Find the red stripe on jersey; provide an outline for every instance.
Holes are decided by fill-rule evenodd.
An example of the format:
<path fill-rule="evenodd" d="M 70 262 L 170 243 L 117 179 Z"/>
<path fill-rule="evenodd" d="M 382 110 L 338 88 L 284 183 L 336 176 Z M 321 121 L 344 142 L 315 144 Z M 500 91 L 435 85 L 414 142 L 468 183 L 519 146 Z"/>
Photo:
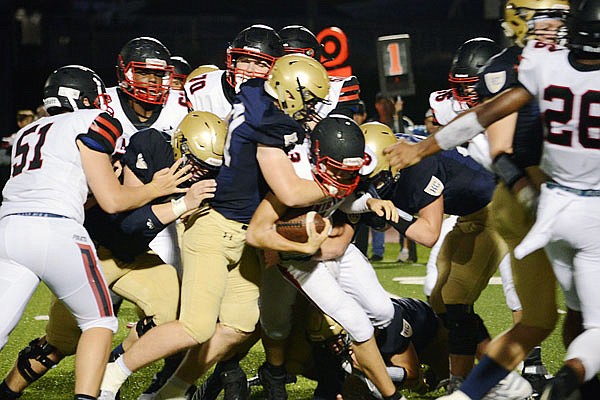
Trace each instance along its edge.
<path fill-rule="evenodd" d="M 354 94 L 340 95 L 339 100 L 339 102 L 345 102 L 359 99 L 359 94 L 357 93 Z"/>
<path fill-rule="evenodd" d="M 100 121 L 98 121 L 94 120 L 91 125 L 89 129 L 94 132 L 97 133 L 106 139 L 111 145 L 114 148 L 116 144 L 116 138 L 112 135 L 110 131 L 105 128 Z"/>
<path fill-rule="evenodd" d="M 112 123 L 101 115 L 97 115 L 99 116 L 94 120 L 100 122 L 104 127 L 108 128 L 113 135 L 114 135 L 115 139 L 122 135 L 121 134 L 121 133 L 117 127 Z"/>
<path fill-rule="evenodd" d="M 352 91 L 359 91 L 360 89 L 359 85 L 353 85 L 349 86 L 342 86 L 341 91 L 342 93 Z"/>
<path fill-rule="evenodd" d="M 88 281 L 94 295 L 99 312 L 101 317 L 109 317 L 114 315 L 109 293 L 101 273 L 98 268 L 94 254 L 92 249 L 89 245 L 78 243 L 82 257 L 83 262 Z"/>

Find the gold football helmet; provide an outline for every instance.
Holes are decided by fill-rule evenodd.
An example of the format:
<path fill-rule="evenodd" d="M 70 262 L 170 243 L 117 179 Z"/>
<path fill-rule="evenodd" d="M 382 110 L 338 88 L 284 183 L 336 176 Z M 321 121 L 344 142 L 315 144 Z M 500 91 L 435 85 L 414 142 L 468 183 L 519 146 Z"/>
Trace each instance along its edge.
<path fill-rule="evenodd" d="M 524 47 L 528 40 L 535 39 L 538 34 L 535 30 L 535 24 L 536 20 L 547 19 L 556 19 L 564 22 L 569 11 L 569 0 L 508 0 L 505 7 L 504 14 L 504 18 L 501 24 L 506 36 L 512 39 L 517 46 Z M 558 44 L 566 38 L 566 27 L 565 27 L 556 32 L 557 38 L 556 40 Z"/>
<path fill-rule="evenodd" d="M 339 355 L 347 351 L 349 347 L 350 340 L 346 331 L 335 321 L 330 317 L 314 307 L 309 307 L 306 326 L 306 333 L 309 340 L 314 343 L 318 343 L 324 346 L 334 354 Z"/>
<path fill-rule="evenodd" d="M 185 81 L 186 83 L 195 78 L 210 72 L 219 70 L 220 69 L 216 66 L 211 64 L 205 64 L 207 65 L 202 65 L 198 67 L 188 74 Z"/>
<path fill-rule="evenodd" d="M 284 112 L 296 120 L 304 122 L 318 119 L 315 107 L 318 102 L 324 102 L 328 95 L 330 86 L 329 77 L 324 67 L 316 60 L 303 54 L 290 54 L 279 58 L 275 63 L 264 87 L 267 93 L 277 99 L 280 107 Z"/>
<path fill-rule="evenodd" d="M 369 168 L 369 163 L 376 163 L 372 170 L 367 176 L 367 180 L 373 185 L 380 195 L 383 195 L 386 189 L 390 188 L 394 180 L 389 163 L 383 153 L 383 149 L 391 145 L 395 144 L 398 140 L 390 128 L 385 124 L 378 122 L 370 122 L 361 125 L 360 127 L 365 137 L 365 144 L 373 153 L 372 159 L 365 161 L 365 168 Z"/>
<path fill-rule="evenodd" d="M 192 177 L 189 182 L 191 184 L 203 179 L 208 179 L 216 176 L 223 162 L 224 147 L 227 133 L 226 123 L 214 114 L 209 112 L 196 111 L 192 111 L 182 120 L 173 135 L 172 144 L 175 161 L 184 158 L 183 166 L 189 164 L 193 165 L 191 171 Z"/>

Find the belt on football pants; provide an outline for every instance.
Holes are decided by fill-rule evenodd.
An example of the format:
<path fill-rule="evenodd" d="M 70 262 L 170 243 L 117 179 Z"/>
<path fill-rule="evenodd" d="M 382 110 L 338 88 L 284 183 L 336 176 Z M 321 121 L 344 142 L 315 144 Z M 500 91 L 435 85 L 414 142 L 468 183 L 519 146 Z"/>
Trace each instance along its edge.
<path fill-rule="evenodd" d="M 550 182 L 546 182 L 546 186 L 550 189 L 559 189 L 575 194 L 579 196 L 594 197 L 600 197 L 600 190 L 585 190 L 577 189 L 565 186 L 552 181 L 548 181 Z"/>
<path fill-rule="evenodd" d="M 7 214 L 7 216 L 13 215 L 26 216 L 40 217 L 55 218 L 69 218 L 67 217 L 62 215 L 50 213 L 40 212 L 19 212 L 21 213 L 17 213 Z"/>

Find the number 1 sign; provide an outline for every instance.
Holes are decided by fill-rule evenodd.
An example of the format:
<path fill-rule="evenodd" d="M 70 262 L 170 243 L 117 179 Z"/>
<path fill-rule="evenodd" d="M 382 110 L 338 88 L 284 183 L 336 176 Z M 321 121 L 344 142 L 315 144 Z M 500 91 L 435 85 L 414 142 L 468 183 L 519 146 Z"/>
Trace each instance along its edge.
<path fill-rule="evenodd" d="M 399 34 L 379 37 L 377 41 L 378 63 L 378 67 L 380 86 L 380 90 L 386 95 L 393 96 L 398 95 L 407 96 L 415 93 L 410 53 L 410 36 L 407 34 Z"/>

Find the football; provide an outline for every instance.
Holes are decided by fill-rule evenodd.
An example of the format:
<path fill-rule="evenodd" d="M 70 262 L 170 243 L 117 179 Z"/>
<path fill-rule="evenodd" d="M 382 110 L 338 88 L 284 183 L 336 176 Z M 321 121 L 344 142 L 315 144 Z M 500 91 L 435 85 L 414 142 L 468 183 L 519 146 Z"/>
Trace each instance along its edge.
<path fill-rule="evenodd" d="M 314 221 L 317 232 L 321 233 L 325 226 L 325 222 L 322 216 L 313 211 L 299 213 L 298 210 L 290 210 L 275 223 L 276 230 L 279 234 L 287 239 L 295 242 L 304 243 L 308 240 L 308 224 L 311 220 Z"/>

